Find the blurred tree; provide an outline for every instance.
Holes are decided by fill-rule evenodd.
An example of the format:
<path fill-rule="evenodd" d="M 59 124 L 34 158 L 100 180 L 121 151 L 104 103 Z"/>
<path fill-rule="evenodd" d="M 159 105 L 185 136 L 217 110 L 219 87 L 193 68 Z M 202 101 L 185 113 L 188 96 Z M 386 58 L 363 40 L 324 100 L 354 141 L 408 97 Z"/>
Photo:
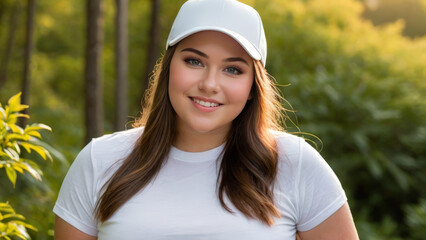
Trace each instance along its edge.
<path fill-rule="evenodd" d="M 116 68 L 115 93 L 115 110 L 114 127 L 114 131 L 124 130 L 126 125 L 128 113 L 127 98 L 127 73 L 128 63 L 127 58 L 128 58 L 127 35 L 127 20 L 128 16 L 127 12 L 128 4 L 127 0 L 116 0 L 116 44 L 116 54 L 115 58 L 116 60 L 115 64 Z"/>
<path fill-rule="evenodd" d="M 10 23 L 8 31 L 7 38 L 6 48 L 4 52 L 4 55 L 0 64 L 0 89 L 1 89 L 7 80 L 7 71 L 10 60 L 12 50 L 15 43 L 15 34 L 17 26 L 18 10 L 18 1 L 14 1 L 11 12 L 10 20 L 8 22 Z"/>
<path fill-rule="evenodd" d="M 35 0 L 27 0 L 27 12 L 26 35 L 25 52 L 24 59 L 24 63 L 22 87 L 22 100 L 23 104 L 29 105 L 30 101 L 30 97 L 31 71 L 31 61 L 33 49 L 34 42 L 33 38 L 34 26 L 34 18 L 35 4 Z M 22 128 L 26 123 L 26 119 L 22 117 L 19 121 L 19 124 Z M 28 114 L 28 109 L 24 109 L 24 114 Z"/>
<path fill-rule="evenodd" d="M 85 97 L 86 101 L 85 106 L 85 117 L 86 131 L 85 142 L 88 143 L 92 138 L 97 137 L 103 134 L 103 107 L 102 84 L 101 56 L 103 43 L 103 27 L 102 4 L 102 0 L 87 0 L 87 10 L 86 8 L 87 19 L 86 38 L 87 36 L 86 51 L 85 76 Z"/>
<path fill-rule="evenodd" d="M 149 84 L 150 78 L 152 72 L 159 55 L 159 47 L 160 33 L 161 29 L 159 18 L 159 13 L 161 4 L 161 0 L 151 0 L 151 9 L 150 13 L 151 15 L 150 19 L 149 34 L 149 39 L 147 49 L 146 61 L 145 70 L 145 75 L 143 80 L 142 97 L 142 101 L 144 101 L 145 90 L 147 89 Z"/>

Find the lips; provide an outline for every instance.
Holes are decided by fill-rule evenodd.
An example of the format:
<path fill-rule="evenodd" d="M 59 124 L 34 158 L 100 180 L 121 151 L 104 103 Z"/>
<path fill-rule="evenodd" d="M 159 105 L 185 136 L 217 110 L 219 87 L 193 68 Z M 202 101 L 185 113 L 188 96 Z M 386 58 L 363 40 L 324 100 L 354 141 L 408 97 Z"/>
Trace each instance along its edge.
<path fill-rule="evenodd" d="M 198 97 L 189 97 L 191 101 L 192 101 L 196 108 L 204 112 L 210 112 L 214 111 L 219 108 L 222 104 L 219 102 L 213 99 L 203 98 L 205 97 L 200 97 L 196 96 Z"/>
<path fill-rule="evenodd" d="M 201 100 L 197 99 L 194 98 L 193 101 L 205 107 L 215 107 L 219 106 L 219 104 L 211 102 Z"/>

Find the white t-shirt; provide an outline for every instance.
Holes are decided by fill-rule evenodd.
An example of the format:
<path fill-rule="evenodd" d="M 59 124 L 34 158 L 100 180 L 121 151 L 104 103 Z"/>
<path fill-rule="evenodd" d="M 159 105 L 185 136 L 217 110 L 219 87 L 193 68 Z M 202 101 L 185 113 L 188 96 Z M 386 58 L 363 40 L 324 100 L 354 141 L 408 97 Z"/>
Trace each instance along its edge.
<path fill-rule="evenodd" d="M 281 133 L 276 137 L 279 155 L 279 167 L 276 185 L 274 189 L 276 205 L 282 214 L 281 218 L 275 220 L 275 225 L 270 227 L 257 220 L 247 218 L 227 200 L 227 205 L 235 211 L 234 215 L 228 212 L 221 206 L 216 193 L 217 166 L 216 162 L 224 146 L 198 153 L 185 152 L 173 147 L 165 164 L 155 179 L 127 202 L 105 222 L 101 223 L 96 220 L 93 213 L 103 185 L 120 165 L 122 160 L 130 153 L 137 139 L 142 134 L 143 128 L 137 128 L 93 139 L 80 153 L 75 160 L 65 178 L 53 211 L 57 215 L 73 226 L 89 235 L 98 236 L 98 240 L 114 240 L 118 239 L 135 240 L 198 240 L 202 239 L 217 240 L 239 239 L 252 240 L 272 240 L 295 239 L 296 230 L 305 231 L 312 229 L 337 211 L 347 200 L 340 183 L 333 171 L 316 150 L 300 138 L 286 133 Z"/>

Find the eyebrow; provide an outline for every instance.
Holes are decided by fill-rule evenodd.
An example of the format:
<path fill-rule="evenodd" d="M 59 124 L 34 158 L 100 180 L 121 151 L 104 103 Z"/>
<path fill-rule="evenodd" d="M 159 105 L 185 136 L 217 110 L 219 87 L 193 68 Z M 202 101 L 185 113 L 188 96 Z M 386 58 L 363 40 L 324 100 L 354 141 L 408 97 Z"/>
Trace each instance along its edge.
<path fill-rule="evenodd" d="M 189 51 L 208 59 L 209 58 L 208 55 L 196 49 L 192 48 L 186 48 L 180 51 L 182 52 Z M 225 59 L 225 62 L 242 62 L 246 64 L 247 65 L 249 65 L 247 61 L 244 59 L 240 57 L 232 57 Z"/>
<path fill-rule="evenodd" d="M 205 58 L 208 58 L 207 54 L 204 53 L 196 49 L 192 48 L 186 48 L 180 51 L 182 52 L 187 51 L 192 52 L 201 56 Z"/>
<path fill-rule="evenodd" d="M 244 59 L 240 57 L 230 57 L 232 58 L 228 58 L 224 61 L 227 62 L 242 62 L 246 64 L 247 65 L 249 65 L 247 61 Z"/>

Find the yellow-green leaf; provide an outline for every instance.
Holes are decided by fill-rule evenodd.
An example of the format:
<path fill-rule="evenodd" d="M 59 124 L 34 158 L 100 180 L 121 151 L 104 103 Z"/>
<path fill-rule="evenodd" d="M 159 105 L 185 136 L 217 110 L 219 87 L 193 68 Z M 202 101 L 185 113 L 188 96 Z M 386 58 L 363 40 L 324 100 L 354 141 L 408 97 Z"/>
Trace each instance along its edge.
<path fill-rule="evenodd" d="M 4 109 L 0 106 L 0 112 L 1 116 L 0 114 L 1 119 L 5 119 L 6 117 L 6 113 Z"/>
<path fill-rule="evenodd" d="M 13 168 L 6 166 L 5 171 L 6 169 L 6 173 L 10 181 L 12 182 L 13 186 L 14 187 L 15 187 L 17 176 L 16 172 Z"/>
<path fill-rule="evenodd" d="M 25 133 L 27 134 L 25 135 L 28 135 L 36 137 L 40 139 L 42 138 L 42 137 L 39 132 L 35 131 L 30 131 Z"/>
<path fill-rule="evenodd" d="M 12 168 L 22 174 L 23 174 L 23 169 L 18 165 L 20 164 L 14 164 L 13 163 Z"/>
<path fill-rule="evenodd" d="M 26 133 L 32 131 L 45 130 L 49 130 L 49 131 L 53 130 L 47 125 L 43 124 L 39 124 L 35 123 L 37 124 L 31 124 L 31 125 L 26 127 L 24 131 Z"/>
<path fill-rule="evenodd" d="M 13 131 L 11 132 L 22 134 L 24 133 L 24 130 L 22 128 L 15 124 L 9 124 L 9 128 Z"/>
<path fill-rule="evenodd" d="M 30 140 L 30 136 L 26 135 L 23 135 L 15 133 L 9 133 L 11 134 L 7 134 L 5 139 L 7 140 L 5 141 L 9 141 L 13 140 L 15 141 L 19 140 L 24 141 L 28 141 Z"/>
<path fill-rule="evenodd" d="M 34 145 L 30 148 L 32 149 L 38 153 L 42 158 L 46 160 L 46 151 L 44 150 L 45 149 L 39 146 L 34 146 Z"/>
<path fill-rule="evenodd" d="M 30 116 L 26 114 L 18 113 L 16 114 L 14 114 L 14 116 L 19 117 L 30 118 Z"/>
<path fill-rule="evenodd" d="M 16 151 L 10 148 L 5 148 L 4 151 L 8 156 L 11 159 L 17 161 L 19 161 L 19 156 Z"/>
<path fill-rule="evenodd" d="M 38 165 L 30 161 L 27 161 L 22 164 L 25 165 L 25 170 L 30 174 L 36 179 L 40 181 L 42 181 L 41 175 L 42 177 L 42 172 L 38 167 Z"/>
<path fill-rule="evenodd" d="M 31 153 L 31 147 L 35 146 L 31 144 L 26 142 L 19 142 L 19 145 L 23 147 L 24 147 L 25 150 L 29 153 Z"/>
<path fill-rule="evenodd" d="M 12 105 L 18 105 L 22 102 L 21 101 L 20 97 L 22 93 L 20 92 L 16 94 L 9 98 L 11 99 L 8 100 L 8 104 L 9 106 Z"/>
<path fill-rule="evenodd" d="M 8 103 L 10 110 L 11 113 L 18 112 L 19 112 L 29 107 L 30 106 L 21 104 L 21 97 L 20 99 L 21 93 L 19 93 L 11 97 L 8 101 Z"/>

